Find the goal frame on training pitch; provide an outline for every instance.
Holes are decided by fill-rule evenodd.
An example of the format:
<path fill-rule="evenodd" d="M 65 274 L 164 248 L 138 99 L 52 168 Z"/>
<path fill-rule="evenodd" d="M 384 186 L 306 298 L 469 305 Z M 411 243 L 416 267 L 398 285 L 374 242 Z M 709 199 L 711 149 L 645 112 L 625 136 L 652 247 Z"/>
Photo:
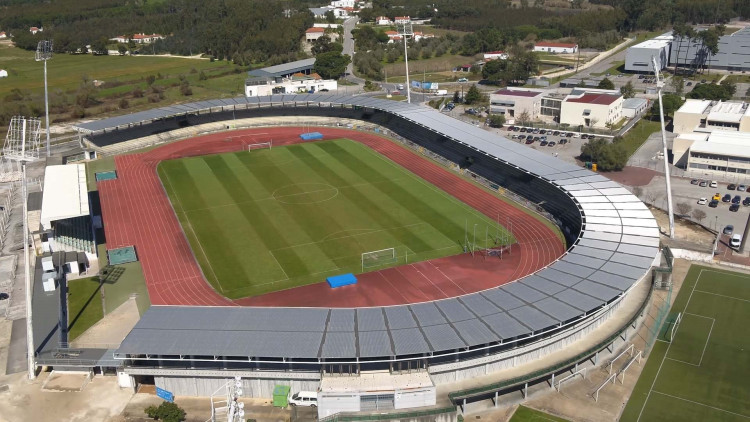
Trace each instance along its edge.
<path fill-rule="evenodd" d="M 366 268 L 373 268 L 380 267 L 384 265 L 394 264 L 397 260 L 396 248 L 394 247 L 379 250 L 363 252 L 361 255 L 361 269 L 364 273 Z M 382 260 L 378 259 L 376 264 L 365 265 L 366 259 L 368 255 L 373 255 L 375 254 L 382 254 L 388 258 Z M 390 252 L 390 256 L 388 256 L 388 252 Z"/>
<path fill-rule="evenodd" d="M 260 142 L 249 144 L 246 145 L 247 150 L 248 152 L 253 150 L 260 149 L 264 149 L 266 146 L 268 149 L 272 149 L 272 144 L 273 140 L 265 142 Z"/>

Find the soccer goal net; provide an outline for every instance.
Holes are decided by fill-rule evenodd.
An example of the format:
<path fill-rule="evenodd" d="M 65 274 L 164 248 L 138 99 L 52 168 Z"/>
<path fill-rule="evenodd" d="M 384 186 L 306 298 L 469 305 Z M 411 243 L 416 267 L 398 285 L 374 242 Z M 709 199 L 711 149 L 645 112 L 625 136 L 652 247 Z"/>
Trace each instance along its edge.
<path fill-rule="evenodd" d="M 361 261 L 362 265 L 362 272 L 369 268 L 380 267 L 386 265 L 391 265 L 396 263 L 398 259 L 397 257 L 395 248 L 381 249 L 383 250 L 371 251 L 362 253 Z"/>
<path fill-rule="evenodd" d="M 673 340 L 678 327 L 681 321 L 682 317 L 682 312 L 678 313 L 674 321 L 673 322 L 671 327 L 667 334 L 668 338 L 667 337 L 667 341 L 671 343 Z"/>
<path fill-rule="evenodd" d="M 272 141 L 267 141 L 269 142 L 261 142 L 249 144 L 247 146 L 248 151 L 250 151 L 260 149 L 271 149 L 272 147 Z"/>

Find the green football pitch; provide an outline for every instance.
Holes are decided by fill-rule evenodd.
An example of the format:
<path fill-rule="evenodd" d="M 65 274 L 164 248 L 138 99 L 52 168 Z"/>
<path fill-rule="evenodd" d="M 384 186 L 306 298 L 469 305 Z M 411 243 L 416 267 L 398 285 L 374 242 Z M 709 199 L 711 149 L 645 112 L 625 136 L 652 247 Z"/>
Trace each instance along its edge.
<path fill-rule="evenodd" d="M 681 322 L 675 326 L 671 344 L 662 338 L 657 340 L 620 421 L 750 421 L 750 338 L 743 328 L 750 320 L 750 275 L 694 265 L 689 271 L 672 308 L 672 314 L 681 313 Z"/>
<path fill-rule="evenodd" d="M 165 161 L 159 165 L 158 172 L 197 259 L 210 283 L 224 296 L 235 299 L 322 281 L 329 276 L 345 273 L 360 273 L 393 266 L 462 253 L 465 247 L 491 245 L 513 239 L 496 222 L 365 146 L 350 140 L 343 139 Z"/>

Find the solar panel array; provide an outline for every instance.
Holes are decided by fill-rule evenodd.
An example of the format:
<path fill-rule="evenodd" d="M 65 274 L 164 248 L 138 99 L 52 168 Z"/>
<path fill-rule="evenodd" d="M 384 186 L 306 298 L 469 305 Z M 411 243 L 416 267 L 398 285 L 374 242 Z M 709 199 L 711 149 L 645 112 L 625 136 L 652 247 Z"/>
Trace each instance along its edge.
<path fill-rule="evenodd" d="M 580 208 L 584 225 L 579 240 L 565 254 L 545 268 L 511 284 L 455 298 L 419 304 L 353 309 L 189 307 L 173 306 L 151 306 L 117 350 L 118 355 L 159 355 L 240 356 L 275 358 L 366 359 L 449 352 L 536 334 L 585 317 L 623 294 L 647 273 L 658 253 L 659 231 L 653 216 L 643 203 L 621 186 L 600 175 L 508 140 L 476 127 L 447 117 L 432 109 L 410 104 L 381 99 L 320 93 L 308 95 L 283 95 L 215 100 L 161 108 L 77 125 L 78 130 L 89 133 L 107 131 L 185 114 L 269 106 L 326 107 L 357 106 L 377 109 L 417 124 L 560 187 L 572 198 L 570 206 Z"/>

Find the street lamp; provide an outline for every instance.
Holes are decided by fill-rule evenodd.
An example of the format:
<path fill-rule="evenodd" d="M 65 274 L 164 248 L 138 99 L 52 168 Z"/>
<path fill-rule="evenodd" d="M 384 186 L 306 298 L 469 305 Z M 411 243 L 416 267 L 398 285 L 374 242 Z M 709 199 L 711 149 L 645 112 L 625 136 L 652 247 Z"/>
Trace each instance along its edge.
<path fill-rule="evenodd" d="M 46 133 L 46 156 L 50 157 L 50 126 L 49 117 L 48 94 L 47 69 L 47 61 L 52 58 L 53 50 L 53 44 L 52 40 L 43 40 L 38 43 L 35 57 L 35 61 L 44 61 L 44 81 L 45 103 Z"/>

